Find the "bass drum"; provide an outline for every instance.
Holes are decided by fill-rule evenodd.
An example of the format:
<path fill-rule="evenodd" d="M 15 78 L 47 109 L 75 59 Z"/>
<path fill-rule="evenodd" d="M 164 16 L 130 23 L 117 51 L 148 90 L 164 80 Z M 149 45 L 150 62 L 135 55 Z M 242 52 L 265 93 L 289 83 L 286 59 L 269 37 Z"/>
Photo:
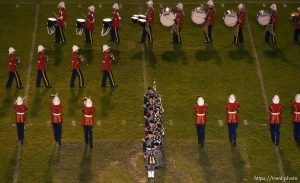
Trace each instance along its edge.
<path fill-rule="evenodd" d="M 133 15 L 131 18 L 131 19 L 133 23 L 137 23 L 138 21 L 138 15 Z"/>
<path fill-rule="evenodd" d="M 270 16 L 268 12 L 264 10 L 260 10 L 256 17 L 257 21 L 259 24 L 264 26 L 269 24 L 270 22 Z"/>
<path fill-rule="evenodd" d="M 223 19 L 226 26 L 230 27 L 234 27 L 237 23 L 238 20 L 237 13 L 231 10 L 227 10 L 224 14 Z"/>
<path fill-rule="evenodd" d="M 110 32 L 111 28 L 112 19 L 110 18 L 104 18 L 102 21 L 102 25 L 103 23 L 102 27 L 101 36 L 105 36 Z"/>
<path fill-rule="evenodd" d="M 162 25 L 166 27 L 170 27 L 174 25 L 176 16 L 171 10 L 171 9 L 167 7 L 168 8 L 163 9 L 160 15 L 160 21 Z"/>
<path fill-rule="evenodd" d="M 48 18 L 47 23 L 47 31 L 49 35 L 53 34 L 55 31 L 56 24 L 57 20 L 56 18 Z"/>
<path fill-rule="evenodd" d="M 200 25 L 204 23 L 205 23 L 207 15 L 207 11 L 203 8 L 202 7 L 198 7 L 196 8 L 192 11 L 192 13 L 191 18 L 194 23 L 198 25 Z"/>
<path fill-rule="evenodd" d="M 82 19 L 80 18 L 76 20 L 76 34 L 80 36 L 81 36 L 84 30 L 85 20 L 86 19 Z"/>

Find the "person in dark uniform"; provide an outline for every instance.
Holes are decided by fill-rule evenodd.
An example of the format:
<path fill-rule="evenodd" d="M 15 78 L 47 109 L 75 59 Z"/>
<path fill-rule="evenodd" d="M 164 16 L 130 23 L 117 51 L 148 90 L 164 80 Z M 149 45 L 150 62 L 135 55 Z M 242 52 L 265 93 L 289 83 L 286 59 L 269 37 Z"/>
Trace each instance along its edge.
<path fill-rule="evenodd" d="M 67 16 L 66 11 L 65 4 L 63 1 L 59 3 L 58 6 L 59 11 L 58 12 L 56 25 L 55 30 L 55 43 L 66 43 L 66 39 L 63 31 L 66 25 L 66 18 Z"/>
<path fill-rule="evenodd" d="M 235 26 L 234 43 L 236 44 L 245 42 L 244 41 L 243 34 L 243 26 L 245 22 L 246 15 L 245 6 L 244 4 L 240 3 L 238 6 L 238 14 L 237 12 L 238 19 L 237 23 Z"/>
<path fill-rule="evenodd" d="M 38 72 L 36 80 L 36 87 L 41 87 L 41 80 L 42 78 L 44 83 L 46 87 L 47 88 L 51 88 L 51 86 L 47 77 L 46 72 L 46 64 L 48 60 L 48 57 L 45 55 L 44 50 L 45 50 L 44 46 L 40 45 L 38 47 L 38 61 L 37 68 Z"/>
<path fill-rule="evenodd" d="M 92 33 L 94 28 L 95 18 L 95 7 L 92 5 L 88 7 L 89 12 L 88 13 L 86 17 L 85 26 L 84 25 L 85 29 L 85 32 L 86 44 L 92 44 L 93 42 Z"/>
<path fill-rule="evenodd" d="M 296 143 L 300 146 L 300 94 L 298 94 L 295 96 L 295 100 L 296 101 L 292 102 L 293 113 L 292 116 L 292 120 L 294 124 L 294 138 Z"/>
<path fill-rule="evenodd" d="M 297 42 L 298 42 L 299 39 L 298 38 L 300 34 L 300 7 L 297 8 L 298 14 L 298 18 L 295 19 L 295 24 L 294 37 L 294 41 Z"/>
<path fill-rule="evenodd" d="M 150 44 L 154 43 L 153 42 L 152 31 L 152 27 L 154 19 L 154 14 L 153 1 L 151 0 L 149 0 L 146 2 L 148 9 L 146 13 L 146 24 L 143 28 L 142 36 L 140 41 L 138 42 L 141 43 L 146 43 L 146 37 L 147 35 Z"/>
<path fill-rule="evenodd" d="M 228 124 L 228 128 L 230 144 L 233 146 L 236 146 L 236 130 L 238 126 L 239 119 L 238 112 L 237 110 L 239 106 L 240 106 L 238 102 L 236 102 L 236 98 L 232 93 L 229 97 L 228 101 L 226 104 L 227 112 L 226 119 Z"/>
<path fill-rule="evenodd" d="M 176 44 L 181 43 L 181 34 L 180 34 L 183 24 L 184 13 L 183 9 L 183 5 L 182 3 L 178 3 L 176 6 L 177 9 L 176 14 L 175 24 L 173 26 L 173 43 Z"/>
<path fill-rule="evenodd" d="M 280 113 L 282 108 L 282 106 L 280 103 L 280 99 L 278 95 L 275 95 L 272 99 L 273 104 L 269 104 L 269 109 L 270 113 L 269 117 L 270 129 L 271 137 L 273 144 L 277 146 L 279 145 L 280 137 L 280 125 L 282 121 L 282 118 Z"/>
<path fill-rule="evenodd" d="M 195 119 L 197 131 L 198 139 L 198 144 L 202 147 L 204 146 L 205 138 L 205 126 L 207 119 L 205 112 L 208 108 L 207 104 L 204 103 L 204 99 L 202 97 L 198 97 L 197 103 L 194 107 L 195 113 Z"/>
<path fill-rule="evenodd" d="M 276 4 L 273 4 L 270 6 L 271 10 L 270 17 L 270 21 L 268 25 L 267 26 L 265 34 L 265 42 L 269 42 L 270 36 L 271 38 L 272 43 L 274 43 L 276 42 L 275 33 L 275 29 L 277 21 L 277 8 Z"/>
<path fill-rule="evenodd" d="M 94 114 L 96 110 L 96 109 L 93 105 L 92 100 L 89 98 L 85 97 L 84 102 L 85 107 L 82 110 L 83 114 L 82 123 L 84 127 L 84 136 L 86 145 L 90 145 L 90 148 L 93 148 L 93 138 L 92 129 L 94 121 L 93 113 Z"/>
<path fill-rule="evenodd" d="M 21 80 L 17 71 L 17 66 L 20 62 L 19 58 L 16 55 L 16 50 L 12 47 L 10 47 L 8 53 L 9 51 L 8 58 L 8 64 L 9 76 L 6 85 L 6 89 L 10 89 L 14 78 L 15 78 L 18 90 L 23 88 Z"/>
<path fill-rule="evenodd" d="M 208 0 L 207 4 L 209 8 L 207 15 L 205 24 L 204 25 L 203 30 L 205 37 L 206 38 L 205 43 L 211 43 L 212 41 L 212 30 L 214 22 L 215 17 L 215 13 L 214 4 L 212 0 Z"/>
<path fill-rule="evenodd" d="M 80 65 L 84 60 L 83 56 L 78 53 L 79 49 L 80 48 L 76 45 L 73 45 L 72 50 L 73 51 L 72 56 L 72 74 L 70 83 L 70 87 L 73 88 L 75 85 L 75 81 L 77 74 L 79 78 L 79 88 L 84 88 L 84 78 L 82 73 L 80 69 Z"/>
<path fill-rule="evenodd" d="M 110 86 L 112 87 L 116 87 L 119 85 L 115 83 L 114 77 L 112 71 L 112 62 L 115 58 L 114 57 L 110 52 L 110 47 L 108 45 L 104 44 L 103 46 L 102 59 L 102 67 L 103 75 L 102 80 L 101 87 L 106 87 L 106 82 L 107 78 L 108 78 L 110 82 Z"/>
<path fill-rule="evenodd" d="M 119 6 L 116 2 L 112 7 L 114 11 L 113 14 L 111 27 L 110 34 L 110 41 L 114 42 L 115 43 L 120 43 L 119 33 L 119 29 L 121 25 L 120 23 L 121 19 L 120 13 Z"/>
<path fill-rule="evenodd" d="M 28 109 L 26 105 L 23 104 L 24 98 L 23 98 L 19 96 L 15 102 L 16 118 L 16 123 L 18 136 L 19 144 L 22 145 L 23 145 L 24 139 L 24 133 L 26 118 L 25 114 Z"/>
<path fill-rule="evenodd" d="M 54 95 L 50 96 L 53 97 L 52 101 L 52 105 L 49 107 L 52 114 L 51 117 L 53 125 L 54 135 L 55 142 L 59 145 L 61 145 L 62 133 L 62 120 L 63 122 L 62 116 L 63 106 L 60 102 L 60 100 L 57 93 Z"/>

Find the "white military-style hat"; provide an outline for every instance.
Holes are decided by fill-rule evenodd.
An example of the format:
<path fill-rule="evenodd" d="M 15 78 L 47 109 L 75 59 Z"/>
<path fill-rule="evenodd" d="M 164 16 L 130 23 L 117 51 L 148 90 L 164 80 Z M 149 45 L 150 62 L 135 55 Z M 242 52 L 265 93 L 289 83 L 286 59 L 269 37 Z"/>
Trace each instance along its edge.
<path fill-rule="evenodd" d="M 208 0 L 207 5 L 212 6 L 214 6 L 214 4 L 212 0 Z"/>
<path fill-rule="evenodd" d="M 38 48 L 38 52 L 41 52 L 46 49 L 45 48 L 43 45 L 39 45 Z"/>
<path fill-rule="evenodd" d="M 239 11 L 240 10 L 245 9 L 245 5 L 242 3 L 241 2 L 238 6 Z"/>
<path fill-rule="evenodd" d="M 204 105 L 204 101 L 203 97 L 198 97 L 198 98 L 197 102 L 198 106 L 203 106 Z"/>
<path fill-rule="evenodd" d="M 277 11 L 277 5 L 276 4 L 272 4 L 270 7 L 272 10 Z"/>
<path fill-rule="evenodd" d="M 300 94 L 296 94 L 295 98 L 295 102 L 298 103 L 300 103 Z"/>
<path fill-rule="evenodd" d="M 183 8 L 183 3 L 179 3 L 175 6 L 179 9 L 182 10 Z"/>
<path fill-rule="evenodd" d="M 104 44 L 103 47 L 103 52 L 104 52 L 110 49 L 110 47 L 108 45 Z"/>
<path fill-rule="evenodd" d="M 152 0 L 149 0 L 145 3 L 148 5 L 152 7 L 153 5 L 153 1 Z"/>
<path fill-rule="evenodd" d="M 18 96 L 15 102 L 15 104 L 20 105 L 24 104 L 23 103 L 23 101 L 24 99 L 20 96 Z"/>
<path fill-rule="evenodd" d="M 80 49 L 79 48 L 77 45 L 73 45 L 72 47 L 72 51 L 75 52 L 76 52 Z"/>
<path fill-rule="evenodd" d="M 62 1 L 58 4 L 58 8 L 65 8 L 65 4 L 64 1 Z"/>
<path fill-rule="evenodd" d="M 233 103 L 237 100 L 236 99 L 235 95 L 231 94 L 228 99 L 229 103 Z"/>
<path fill-rule="evenodd" d="M 112 8 L 116 10 L 120 8 L 119 7 L 118 3 L 114 3 L 112 7 Z"/>
<path fill-rule="evenodd" d="M 279 104 L 280 100 L 279 96 L 278 95 L 274 95 L 272 99 L 273 104 Z"/>
<path fill-rule="evenodd" d="M 15 48 L 11 47 L 10 46 L 8 51 L 10 55 L 11 54 L 15 52 L 16 51 Z"/>
<path fill-rule="evenodd" d="M 92 107 L 93 105 L 92 101 L 90 97 L 88 98 L 89 97 L 85 97 L 84 100 L 84 105 L 87 107 Z"/>
<path fill-rule="evenodd" d="M 60 103 L 60 98 L 58 97 L 58 93 L 54 94 L 56 95 L 51 95 L 51 97 L 53 97 L 52 101 L 53 105 L 59 105 Z"/>
<path fill-rule="evenodd" d="M 96 6 L 92 5 L 88 7 L 88 10 L 92 12 L 95 12 L 95 7 Z"/>

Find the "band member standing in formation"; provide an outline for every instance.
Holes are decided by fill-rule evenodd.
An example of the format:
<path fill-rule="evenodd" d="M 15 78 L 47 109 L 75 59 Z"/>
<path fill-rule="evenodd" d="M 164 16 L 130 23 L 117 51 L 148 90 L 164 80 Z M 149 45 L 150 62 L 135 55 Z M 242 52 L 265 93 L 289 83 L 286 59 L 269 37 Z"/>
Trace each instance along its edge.
<path fill-rule="evenodd" d="M 183 9 L 183 5 L 182 3 L 178 3 L 176 7 L 177 9 L 175 23 L 173 26 L 173 43 L 176 44 L 181 43 L 181 34 L 180 34 L 183 24 L 184 13 Z"/>
<path fill-rule="evenodd" d="M 26 112 L 28 108 L 23 104 L 24 98 L 23 98 L 19 96 L 15 102 L 16 118 L 16 123 L 18 136 L 19 144 L 23 145 L 24 139 L 24 132 L 26 119 L 25 112 Z"/>
<path fill-rule="evenodd" d="M 84 103 L 85 107 L 82 110 L 83 114 L 82 123 L 84 127 L 84 133 L 85 141 L 86 145 L 90 145 L 90 148 L 93 148 L 93 142 L 92 129 L 94 121 L 93 114 L 95 113 L 96 109 L 93 105 L 91 98 L 84 97 Z"/>
<path fill-rule="evenodd" d="M 298 14 L 298 18 L 295 22 L 295 26 L 294 37 L 294 41 L 297 42 L 298 42 L 298 37 L 300 34 L 300 7 L 297 8 Z"/>
<path fill-rule="evenodd" d="M 53 97 L 52 101 L 52 105 L 50 106 L 50 110 L 52 114 L 51 117 L 53 125 L 54 135 L 55 142 L 59 145 L 61 145 L 62 133 L 62 120 L 63 122 L 62 116 L 63 106 L 64 105 L 60 104 L 60 100 L 57 93 L 54 95 L 50 96 Z"/>
<path fill-rule="evenodd" d="M 205 126 L 207 119 L 205 112 L 208 108 L 207 104 L 204 103 L 204 99 L 202 97 L 198 97 L 197 104 L 194 106 L 195 114 L 196 115 L 195 118 L 196 125 L 198 137 L 198 144 L 202 145 L 200 146 L 202 147 L 204 146 L 205 136 Z"/>
<path fill-rule="evenodd" d="M 79 88 L 83 88 L 84 86 L 84 80 L 83 75 L 80 69 L 80 65 L 84 60 L 83 56 L 78 53 L 79 49 L 80 48 L 76 45 L 73 45 L 72 50 L 73 51 L 72 56 L 72 74 L 71 78 L 70 85 L 71 88 L 75 86 L 75 81 L 77 74 L 79 78 Z"/>
<path fill-rule="evenodd" d="M 46 72 L 46 64 L 48 60 L 48 59 L 44 52 L 45 49 L 44 46 L 40 45 L 38 47 L 38 59 L 37 70 L 38 70 L 36 82 L 36 87 L 41 87 L 41 80 L 42 78 L 44 83 L 46 87 L 47 88 L 51 88 L 51 86 L 47 77 Z"/>
<path fill-rule="evenodd" d="M 241 3 L 238 6 L 238 10 L 239 10 L 237 14 L 238 18 L 238 20 L 235 28 L 234 41 L 235 44 L 242 43 L 244 42 L 243 35 L 243 27 L 245 20 L 246 16 L 245 5 Z"/>
<path fill-rule="evenodd" d="M 146 24 L 143 28 L 142 36 L 140 41 L 138 42 L 141 43 L 145 43 L 146 41 L 146 36 L 148 36 L 149 42 L 151 45 L 153 42 L 152 31 L 151 29 L 153 24 L 154 18 L 154 14 L 153 1 L 151 0 L 149 0 L 146 2 L 148 9 L 146 13 Z"/>
<path fill-rule="evenodd" d="M 104 44 L 103 46 L 102 59 L 102 67 L 103 75 L 102 80 L 101 87 L 106 87 L 106 81 L 108 76 L 110 83 L 111 88 L 112 87 L 115 87 L 119 85 L 115 83 L 115 82 L 112 71 L 112 61 L 115 60 L 114 56 L 110 52 L 110 47 L 108 45 Z"/>
<path fill-rule="evenodd" d="M 55 29 L 55 43 L 66 43 L 66 40 L 63 29 L 65 28 L 66 24 L 66 18 L 67 14 L 66 13 L 65 4 L 64 2 L 60 2 L 58 5 L 58 9 L 59 9 L 57 17 L 57 21 Z"/>
<path fill-rule="evenodd" d="M 227 104 L 226 102 L 226 107 L 228 111 L 227 114 L 226 118 L 228 125 L 229 136 L 230 144 L 234 146 L 236 146 L 236 130 L 238 126 L 239 119 L 238 112 L 237 110 L 239 106 L 240 106 L 238 102 L 236 102 L 236 98 L 232 93 L 229 97 Z"/>
<path fill-rule="evenodd" d="M 207 15 L 205 24 L 203 28 L 204 34 L 206 39 L 205 43 L 211 43 L 212 41 L 212 28 L 214 23 L 215 13 L 214 4 L 212 0 L 208 0 L 207 4 L 209 8 Z"/>
<path fill-rule="evenodd" d="M 17 71 L 17 66 L 20 62 L 16 55 L 16 50 L 12 47 L 10 47 L 8 53 L 9 51 L 8 58 L 8 64 L 9 76 L 6 85 L 6 89 L 12 88 L 11 87 L 12 83 L 14 78 L 15 78 L 18 90 L 19 89 L 24 88 L 22 87 L 22 83 L 20 79 L 19 75 Z"/>
<path fill-rule="evenodd" d="M 292 120 L 294 124 L 294 137 L 295 141 L 299 146 L 300 144 L 300 94 L 298 94 L 295 96 L 295 100 L 296 101 L 292 102 L 292 106 L 293 110 Z"/>
<path fill-rule="evenodd" d="M 271 38 L 272 43 L 274 43 L 276 42 L 275 33 L 275 28 L 277 21 L 277 8 L 276 4 L 273 4 L 270 6 L 271 10 L 270 17 L 270 21 L 268 25 L 267 26 L 265 34 L 265 42 L 269 42 L 270 36 Z"/>
<path fill-rule="evenodd" d="M 112 21 L 110 33 L 110 41 L 117 43 L 120 43 L 119 35 L 120 21 L 121 20 L 119 6 L 116 2 L 112 7 L 114 11 L 112 19 Z"/>
<path fill-rule="evenodd" d="M 84 25 L 85 29 L 85 32 L 86 44 L 92 44 L 93 42 L 92 33 L 94 28 L 95 18 L 95 7 L 92 5 L 88 7 L 88 13 L 86 17 L 85 26 Z"/>
<path fill-rule="evenodd" d="M 280 135 L 280 125 L 282 121 L 281 115 L 280 113 L 282 106 L 280 103 L 280 99 L 278 95 L 275 95 L 272 99 L 272 101 L 273 103 L 269 105 L 269 109 L 270 113 L 269 118 L 270 128 L 271 138 L 274 145 L 279 145 Z"/>

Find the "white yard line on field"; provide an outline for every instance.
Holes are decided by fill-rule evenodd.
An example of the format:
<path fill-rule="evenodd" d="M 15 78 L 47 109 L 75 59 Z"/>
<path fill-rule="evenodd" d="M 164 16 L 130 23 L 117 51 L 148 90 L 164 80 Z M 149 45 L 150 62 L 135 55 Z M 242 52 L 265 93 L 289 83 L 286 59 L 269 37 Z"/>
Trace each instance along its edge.
<path fill-rule="evenodd" d="M 144 91 L 146 91 L 148 85 L 147 78 L 146 62 L 146 58 L 145 47 L 147 45 L 143 44 L 141 45 L 142 53 L 142 57 L 143 73 L 143 77 L 144 87 Z M 142 13 L 142 7 L 140 4 L 139 9 L 139 13 Z"/>
<path fill-rule="evenodd" d="M 27 73 L 27 77 L 25 92 L 25 96 L 28 96 L 30 87 L 31 74 L 33 57 L 33 53 L 35 45 L 36 40 L 36 36 L 38 23 L 39 12 L 40 8 L 39 4 L 36 5 L 35 14 L 34 25 L 32 35 L 32 43 L 30 52 L 28 68 Z M 13 183 L 17 183 L 18 182 L 19 172 L 21 160 L 22 149 L 22 145 L 19 145 L 18 148 L 17 152 L 15 168 L 14 167 Z"/>
<path fill-rule="evenodd" d="M 257 69 L 257 73 L 259 78 L 261 91 L 263 98 L 265 106 L 266 112 L 267 114 L 268 112 L 268 102 L 266 93 L 265 86 L 262 73 L 261 70 L 260 62 L 258 56 L 253 37 L 251 28 L 247 17 L 247 24 L 248 32 L 252 49 L 255 60 L 256 67 Z M 284 177 L 285 175 L 284 168 L 283 170 L 283 165 L 280 153 L 278 149 L 278 146 L 274 146 L 275 150 L 276 157 L 279 171 L 281 177 Z M 283 180 L 282 182 L 284 182 Z"/>

